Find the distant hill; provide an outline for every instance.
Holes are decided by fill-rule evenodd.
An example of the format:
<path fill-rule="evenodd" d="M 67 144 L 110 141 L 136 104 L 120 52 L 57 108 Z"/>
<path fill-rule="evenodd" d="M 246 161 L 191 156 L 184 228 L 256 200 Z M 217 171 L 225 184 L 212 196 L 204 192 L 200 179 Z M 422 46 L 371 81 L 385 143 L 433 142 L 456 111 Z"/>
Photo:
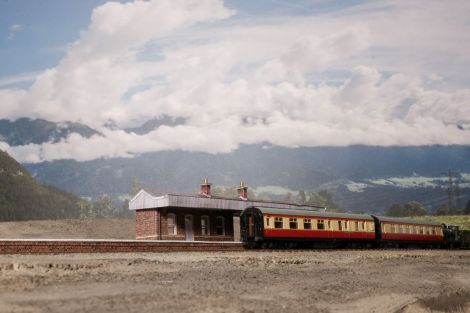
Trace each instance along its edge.
<path fill-rule="evenodd" d="M 27 118 L 21 118 L 15 121 L 11 121 L 4 119 L 0 119 L 0 141 L 6 142 L 12 146 L 32 144 L 39 144 L 47 142 L 57 142 L 62 139 L 67 137 L 72 133 L 77 133 L 86 138 L 99 133 L 93 129 L 85 125 L 78 123 L 67 122 L 63 123 L 56 123 L 40 119 L 36 119 L 32 120 Z"/>
<path fill-rule="evenodd" d="M 216 155 L 198 152 L 166 151 L 145 154 L 132 158 L 101 159 L 83 162 L 71 160 L 61 160 L 25 165 L 37 180 L 71 191 L 82 196 L 97 197 L 104 193 L 116 197 L 128 193 L 131 187 L 133 177 L 137 177 L 143 187 L 167 191 L 193 192 L 198 190 L 201 179 L 207 177 L 217 186 L 235 186 L 243 179 L 252 190 L 264 186 L 277 186 L 294 191 L 302 190 L 311 191 L 328 190 L 333 194 L 335 202 L 343 208 L 354 211 L 381 212 L 394 203 L 404 203 L 413 199 L 434 208 L 447 201 L 447 181 L 445 171 L 450 169 L 463 173 L 470 173 L 470 147 L 460 146 L 394 147 L 375 147 L 361 146 L 300 148 L 264 147 L 260 145 L 241 146 L 233 153 Z M 395 177 L 409 177 L 417 179 L 421 177 L 441 177 L 432 184 L 405 185 L 405 182 L 394 184 L 386 179 Z M 470 196 L 470 182 L 468 177 L 461 185 L 461 201 L 464 205 Z"/>
<path fill-rule="evenodd" d="M 447 171 L 458 173 L 454 179 L 454 184 L 461 184 L 458 193 L 460 204 L 465 205 L 470 198 L 470 146 L 415 146 L 405 147 L 395 146 L 387 147 L 365 146 L 327 147 L 310 147 L 289 148 L 263 144 L 241 145 L 230 154 L 210 154 L 201 152 L 173 151 L 162 151 L 138 155 L 133 158 L 102 158 L 90 161 L 58 160 L 24 165 L 34 178 L 43 183 L 57 187 L 91 199 L 97 199 L 104 194 L 111 196 L 116 205 L 120 206 L 131 189 L 133 178 L 137 178 L 143 187 L 165 191 L 195 192 L 202 178 L 207 177 L 217 186 L 234 187 L 243 179 L 251 189 L 265 192 L 271 197 L 284 197 L 287 192 L 294 194 L 300 190 L 317 192 L 321 190 L 329 191 L 338 205 L 345 210 L 360 212 L 382 212 L 394 203 L 405 203 L 415 199 L 432 210 L 448 202 L 448 184 Z M 0 140 L 14 146 L 60 141 L 75 132 L 86 138 L 101 133 L 84 124 L 67 122 L 57 123 L 39 119 L 21 118 L 15 121 L 0 120 Z M 173 119 L 167 116 L 149 120 L 138 127 L 122 129 L 127 132 L 141 135 L 152 131 L 163 125 L 172 126 L 184 124 L 184 119 Z M 110 121 L 109 128 L 119 128 Z"/>
<path fill-rule="evenodd" d="M 0 151 L 0 221 L 28 220 L 37 219 L 75 218 L 79 216 L 80 211 L 79 206 L 80 198 L 70 193 L 66 192 L 54 187 L 45 186 L 40 184 L 17 162 L 5 152 Z"/>

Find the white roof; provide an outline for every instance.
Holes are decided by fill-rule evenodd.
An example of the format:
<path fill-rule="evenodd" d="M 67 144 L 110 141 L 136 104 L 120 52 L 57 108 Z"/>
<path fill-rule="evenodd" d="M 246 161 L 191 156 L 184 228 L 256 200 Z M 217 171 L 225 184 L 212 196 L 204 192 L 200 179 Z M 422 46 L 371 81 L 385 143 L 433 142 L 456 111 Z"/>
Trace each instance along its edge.
<path fill-rule="evenodd" d="M 158 195 L 153 195 L 149 192 L 145 190 L 141 190 L 135 197 L 130 200 L 129 205 L 129 210 L 134 210 L 158 208 L 172 207 L 191 208 L 226 210 L 241 211 L 250 206 L 268 206 L 274 208 L 290 209 L 309 210 L 315 210 L 324 209 L 324 207 L 307 205 L 302 205 L 290 203 L 275 202 L 267 201 L 253 201 L 234 198 L 213 197 L 209 197 L 202 195 L 172 194 Z"/>

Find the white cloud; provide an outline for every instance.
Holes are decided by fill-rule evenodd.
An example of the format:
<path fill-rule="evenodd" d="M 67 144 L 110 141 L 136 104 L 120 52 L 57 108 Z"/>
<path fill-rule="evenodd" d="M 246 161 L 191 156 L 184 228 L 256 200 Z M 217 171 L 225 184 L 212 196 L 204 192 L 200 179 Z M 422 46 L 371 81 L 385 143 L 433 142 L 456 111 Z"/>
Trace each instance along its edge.
<path fill-rule="evenodd" d="M 83 138 L 76 134 L 58 143 L 4 148 L 21 160 L 27 162 L 69 158 L 87 160 L 103 157 L 127 157 L 146 152 L 177 149 L 215 153 L 231 152 L 241 144 L 267 142 L 288 147 L 355 144 L 386 145 L 470 144 L 470 89 L 459 88 L 460 79 L 470 79 L 463 69 L 457 78 L 438 62 L 441 58 L 454 56 L 449 68 L 459 67 L 468 70 L 470 63 L 468 56 L 470 27 L 465 21 L 462 7 L 470 7 L 463 1 L 461 6 L 419 2 L 373 2 L 331 14 L 310 16 L 240 20 L 218 0 L 137 1 L 125 4 L 110 2 L 93 10 L 90 27 L 68 49 L 66 57 L 55 67 L 40 73 L 29 90 L 0 89 L 0 115 L 12 119 L 23 116 L 59 121 L 80 121 L 98 129 L 104 135 Z M 103 127 L 110 120 L 122 127 L 134 126 L 163 115 L 186 118 L 186 124 L 172 127 L 163 126 L 145 135 L 128 134 L 121 130 L 110 130 Z M 342 83 L 331 85 L 322 82 L 334 71 L 342 73 Z"/>
<path fill-rule="evenodd" d="M 16 35 L 16 34 L 20 32 L 24 29 L 23 25 L 18 24 L 14 24 L 9 27 L 9 32 L 7 36 L 8 41 L 9 40 L 12 40 Z"/>

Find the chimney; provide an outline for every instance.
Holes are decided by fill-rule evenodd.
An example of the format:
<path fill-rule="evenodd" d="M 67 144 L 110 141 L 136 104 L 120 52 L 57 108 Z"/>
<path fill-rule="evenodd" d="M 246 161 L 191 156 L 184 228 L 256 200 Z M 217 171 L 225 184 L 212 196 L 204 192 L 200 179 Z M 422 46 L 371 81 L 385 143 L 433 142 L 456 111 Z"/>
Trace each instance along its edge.
<path fill-rule="evenodd" d="M 243 181 L 242 182 L 241 180 L 240 185 L 237 189 L 238 193 L 238 197 L 242 200 L 245 200 L 245 202 L 248 198 L 248 189 L 245 185 Z"/>
<path fill-rule="evenodd" d="M 207 197 L 211 197 L 211 185 L 208 181 L 208 177 L 207 179 L 206 177 L 201 185 L 201 189 L 200 194 Z"/>

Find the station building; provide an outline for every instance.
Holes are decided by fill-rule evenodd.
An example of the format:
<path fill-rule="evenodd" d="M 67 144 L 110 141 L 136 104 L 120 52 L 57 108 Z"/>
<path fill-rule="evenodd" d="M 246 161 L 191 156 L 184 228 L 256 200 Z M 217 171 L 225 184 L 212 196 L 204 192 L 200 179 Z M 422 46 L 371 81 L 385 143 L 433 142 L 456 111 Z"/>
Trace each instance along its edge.
<path fill-rule="evenodd" d="M 257 201 L 248 199 L 248 189 L 242 181 L 237 189 L 239 196 L 235 198 L 219 197 L 211 195 L 211 185 L 206 178 L 201 185 L 200 193 L 194 194 L 171 193 L 163 194 L 158 194 L 144 189 L 139 191 L 135 197 L 130 200 L 129 209 L 135 211 L 136 225 L 136 239 L 151 240 L 176 240 L 199 241 L 240 241 L 240 214 L 247 206 L 258 206 L 285 209 L 323 209 L 323 207 L 317 207 L 288 203 L 265 201 Z"/>

